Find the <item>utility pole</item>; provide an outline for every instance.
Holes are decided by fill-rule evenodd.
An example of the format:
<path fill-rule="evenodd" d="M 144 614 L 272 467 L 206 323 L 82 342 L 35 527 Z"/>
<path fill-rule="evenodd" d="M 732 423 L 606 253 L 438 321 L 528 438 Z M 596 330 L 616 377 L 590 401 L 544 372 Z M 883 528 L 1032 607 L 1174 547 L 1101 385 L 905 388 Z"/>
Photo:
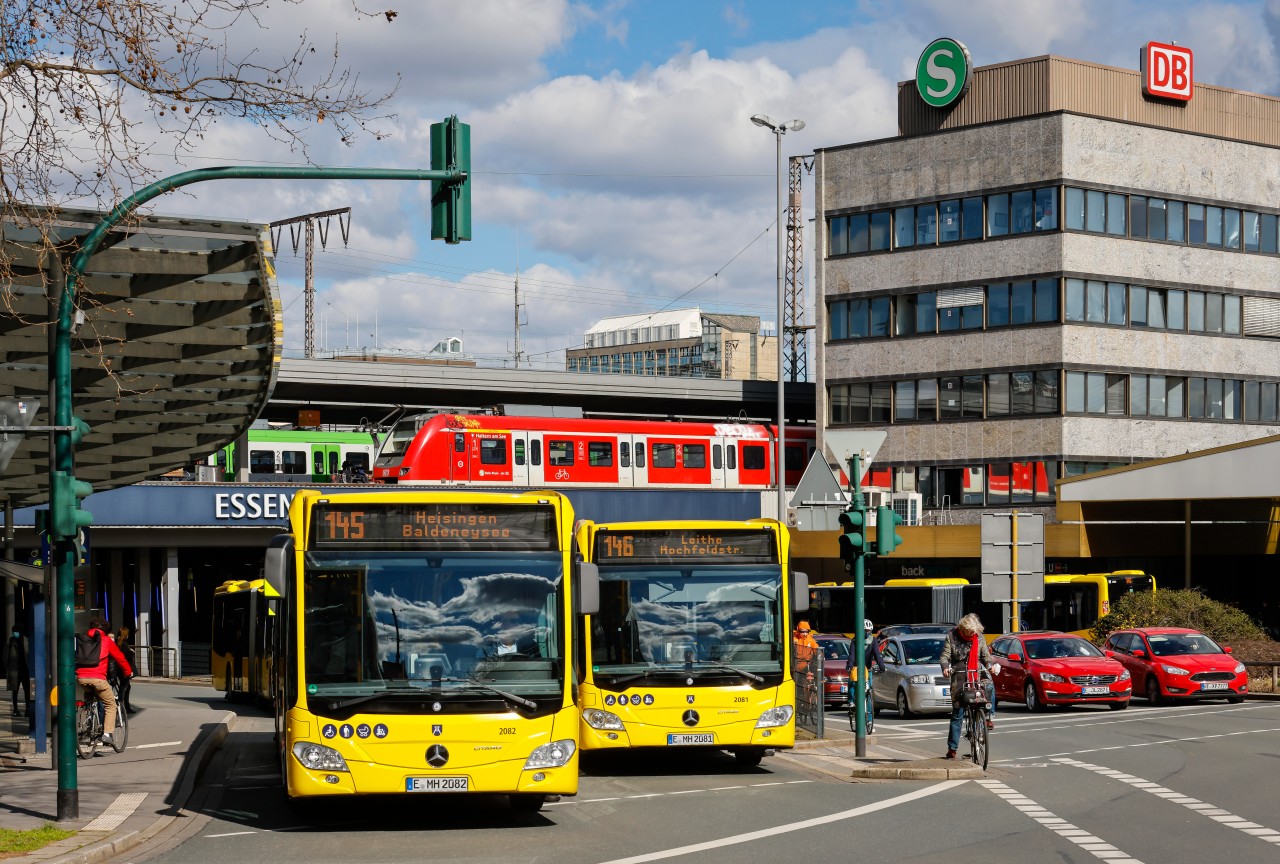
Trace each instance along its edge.
<path fill-rule="evenodd" d="M 804 232 L 801 211 L 802 174 L 813 172 L 813 156 L 794 156 L 789 159 L 789 193 L 787 209 L 787 234 L 785 284 L 787 298 L 782 332 L 785 336 L 786 364 L 789 380 L 793 382 L 807 380 L 807 331 L 812 330 L 814 325 L 804 325 L 805 297 L 803 274 Z"/>
<path fill-rule="evenodd" d="M 520 317 L 519 281 L 518 252 L 515 272 L 514 287 L 514 368 L 520 368 L 522 353 L 521 349 L 520 332 L 521 323 Z"/>
<path fill-rule="evenodd" d="M 305 335 L 304 356 L 309 359 L 315 355 L 315 294 L 313 274 L 314 244 L 317 220 L 324 219 L 319 232 L 322 249 L 326 246 L 329 226 L 328 217 L 337 216 L 344 247 L 349 240 L 350 220 L 350 207 L 316 212 L 269 223 L 273 233 L 273 247 L 278 249 L 280 244 L 279 229 L 289 224 L 293 250 L 297 254 L 299 242 L 298 223 L 304 224 L 304 259 Z"/>

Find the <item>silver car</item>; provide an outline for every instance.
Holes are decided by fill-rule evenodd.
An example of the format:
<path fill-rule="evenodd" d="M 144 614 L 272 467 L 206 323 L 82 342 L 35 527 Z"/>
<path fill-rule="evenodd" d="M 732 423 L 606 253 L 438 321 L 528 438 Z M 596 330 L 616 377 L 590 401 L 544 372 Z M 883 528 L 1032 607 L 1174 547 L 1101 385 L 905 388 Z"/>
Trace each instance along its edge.
<path fill-rule="evenodd" d="M 885 673 L 876 673 L 872 680 L 873 699 L 876 708 L 895 708 L 902 717 L 909 717 L 915 713 L 949 713 L 951 709 L 949 682 L 943 675 L 939 661 L 946 637 L 941 634 L 904 635 L 890 637 L 880 648 L 885 668 Z"/>

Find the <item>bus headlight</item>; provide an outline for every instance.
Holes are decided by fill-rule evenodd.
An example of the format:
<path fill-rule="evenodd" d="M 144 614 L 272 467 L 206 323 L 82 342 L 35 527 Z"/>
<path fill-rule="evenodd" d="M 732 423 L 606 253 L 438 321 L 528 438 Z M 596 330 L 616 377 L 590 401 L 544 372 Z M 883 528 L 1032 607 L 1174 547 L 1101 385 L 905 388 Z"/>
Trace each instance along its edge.
<path fill-rule="evenodd" d="M 341 771 L 345 772 L 349 770 L 342 755 L 338 751 L 323 745 L 307 742 L 297 742 L 293 748 L 293 753 L 300 763 L 311 770 Z"/>
<path fill-rule="evenodd" d="M 784 705 L 773 708 L 767 710 L 761 714 L 756 724 L 756 729 L 780 726 L 787 724 L 791 719 L 793 715 L 793 708 L 788 705 Z"/>
<path fill-rule="evenodd" d="M 588 709 L 583 712 L 582 717 L 589 726 L 595 729 L 606 730 L 623 730 L 624 726 L 618 715 L 599 709 Z"/>
<path fill-rule="evenodd" d="M 529 756 L 524 766 L 524 770 L 561 767 L 569 761 L 576 749 L 575 743 L 571 739 L 558 740 L 537 747 Z"/>

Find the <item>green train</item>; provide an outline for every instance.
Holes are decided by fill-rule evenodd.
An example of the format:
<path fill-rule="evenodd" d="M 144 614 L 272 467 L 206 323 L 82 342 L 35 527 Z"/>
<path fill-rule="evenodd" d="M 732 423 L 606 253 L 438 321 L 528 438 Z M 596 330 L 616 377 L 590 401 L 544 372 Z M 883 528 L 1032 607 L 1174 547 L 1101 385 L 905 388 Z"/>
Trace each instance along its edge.
<path fill-rule="evenodd" d="M 383 437 L 371 432 L 346 432 L 338 431 L 250 429 L 248 433 L 248 481 L 305 484 L 342 482 L 349 483 L 362 483 L 371 481 L 371 468 Z M 234 441 L 208 457 L 204 465 L 213 471 L 200 471 L 200 479 L 222 482 L 236 482 Z"/>

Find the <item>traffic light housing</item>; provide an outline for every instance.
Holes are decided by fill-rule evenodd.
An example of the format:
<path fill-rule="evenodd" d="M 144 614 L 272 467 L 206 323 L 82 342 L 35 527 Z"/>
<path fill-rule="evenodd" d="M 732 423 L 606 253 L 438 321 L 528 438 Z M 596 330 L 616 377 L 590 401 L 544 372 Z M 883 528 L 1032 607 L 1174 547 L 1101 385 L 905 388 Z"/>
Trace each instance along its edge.
<path fill-rule="evenodd" d="M 471 197 L 471 168 L 470 125 L 460 122 L 455 115 L 440 123 L 432 124 L 430 128 L 430 157 L 432 170 L 457 170 L 464 174 L 460 181 L 431 180 L 431 239 L 442 239 L 451 244 L 472 240 Z"/>
<path fill-rule="evenodd" d="M 866 515 L 864 510 L 850 509 L 840 514 L 839 521 L 842 531 L 839 538 L 840 556 L 845 564 L 846 570 L 852 570 L 857 559 L 866 553 L 865 532 Z"/>
<path fill-rule="evenodd" d="M 890 554 L 904 542 L 902 537 L 896 533 L 897 526 L 903 523 L 903 518 L 890 506 L 882 505 L 877 508 L 876 554 L 881 556 Z"/>
<path fill-rule="evenodd" d="M 93 517 L 91 513 L 81 508 L 79 500 L 93 493 L 92 484 L 86 481 L 78 480 L 72 475 L 66 472 L 54 471 L 51 477 L 56 488 L 56 498 L 59 506 L 50 508 L 50 537 L 57 540 L 78 539 L 81 528 L 93 524 Z"/>

